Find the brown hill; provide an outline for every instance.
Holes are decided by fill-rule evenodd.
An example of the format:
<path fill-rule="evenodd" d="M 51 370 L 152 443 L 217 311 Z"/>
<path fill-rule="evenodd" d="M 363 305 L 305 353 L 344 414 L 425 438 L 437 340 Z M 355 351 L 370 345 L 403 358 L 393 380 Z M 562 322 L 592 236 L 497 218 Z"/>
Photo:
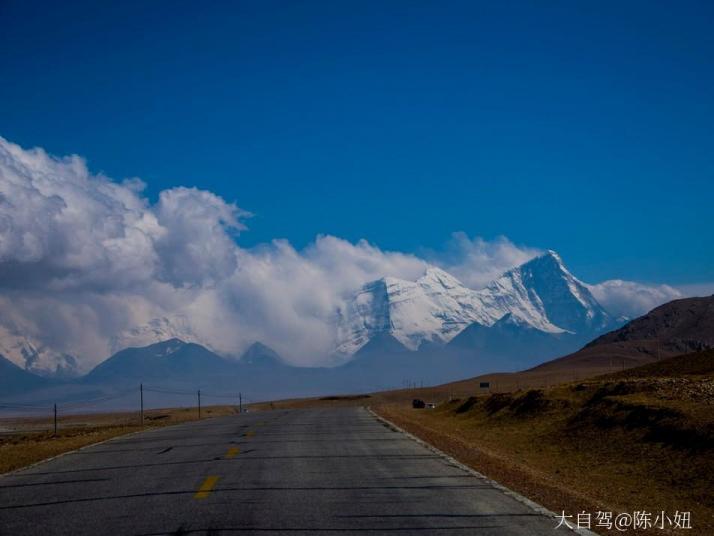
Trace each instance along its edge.
<path fill-rule="evenodd" d="M 697 352 L 678 356 L 662 360 L 608 375 L 602 377 L 602 379 L 612 380 L 646 378 L 657 378 L 661 377 L 672 378 L 676 378 L 690 376 L 705 376 L 714 377 L 714 349 L 701 352 Z"/>
<path fill-rule="evenodd" d="M 675 356 L 714 348 L 714 296 L 675 300 L 654 309 L 647 314 L 632 321 L 619 329 L 598 337 L 579 351 L 545 363 L 530 370 L 541 372 L 557 370 L 580 370 L 587 373 L 591 371 L 602 372 L 628 368 Z"/>

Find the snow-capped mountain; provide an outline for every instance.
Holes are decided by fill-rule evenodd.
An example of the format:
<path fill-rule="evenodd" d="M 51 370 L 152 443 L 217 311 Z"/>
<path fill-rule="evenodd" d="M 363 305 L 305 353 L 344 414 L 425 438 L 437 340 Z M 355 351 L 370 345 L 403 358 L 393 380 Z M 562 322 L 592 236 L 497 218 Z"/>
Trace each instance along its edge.
<path fill-rule="evenodd" d="M 364 285 L 337 314 L 337 352 L 344 355 L 353 354 L 379 333 L 388 333 L 409 349 L 416 350 L 423 342 L 446 343 L 470 325 L 475 323 L 490 328 L 507 314 L 511 324 L 518 324 L 549 334 L 596 334 L 613 325 L 613 319 L 598 303 L 585 285 L 568 271 L 557 253 L 549 251 L 509 271 L 483 289 L 473 290 L 466 287 L 457 279 L 439 268 L 429 267 L 424 275 L 414 282 L 388 277 Z"/>
<path fill-rule="evenodd" d="M 500 317 L 507 313 L 542 331 L 555 333 L 564 332 L 579 334 L 598 332 L 613 326 L 614 320 L 597 301 L 586 286 L 568 271 L 559 255 L 552 250 L 509 271 L 478 293 L 488 310 L 497 311 Z"/>
<path fill-rule="evenodd" d="M 0 326 L 0 355 L 7 359 L 24 370 L 46 377 L 69 378 L 78 376 L 80 372 L 78 368 L 78 362 L 74 356 L 54 350 L 30 337 L 17 334 L 4 327 Z"/>
<path fill-rule="evenodd" d="M 174 316 L 156 318 L 143 325 L 130 328 L 111 338 L 110 343 L 110 349 L 112 354 L 129 347 L 143 347 L 172 339 L 178 339 L 182 341 L 196 343 L 211 349 L 210 344 L 198 337 L 191 327 L 189 319 L 182 315 L 172 315 Z"/>
<path fill-rule="evenodd" d="M 337 335 L 339 343 L 337 349 L 338 353 L 350 355 L 356 352 L 378 333 L 388 332 L 409 349 L 416 350 L 422 342 L 429 341 L 445 343 L 472 322 L 491 324 L 496 320 L 482 305 L 477 292 L 469 289 L 448 273 L 436 267 L 429 267 L 424 275 L 415 282 L 388 277 L 364 285 L 338 314 Z"/>

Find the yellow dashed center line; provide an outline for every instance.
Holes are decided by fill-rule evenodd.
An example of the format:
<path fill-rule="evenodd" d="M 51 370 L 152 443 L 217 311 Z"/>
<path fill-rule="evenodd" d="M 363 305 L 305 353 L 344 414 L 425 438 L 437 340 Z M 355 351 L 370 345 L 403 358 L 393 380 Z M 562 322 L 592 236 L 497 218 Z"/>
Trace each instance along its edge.
<path fill-rule="evenodd" d="M 194 499 L 203 499 L 207 498 L 216 484 L 219 479 L 219 476 L 208 476 L 204 481 L 194 496 Z"/>
<path fill-rule="evenodd" d="M 237 447 L 232 447 L 230 448 L 229 448 L 225 456 L 226 459 L 234 458 L 236 455 L 240 453 L 240 449 Z"/>

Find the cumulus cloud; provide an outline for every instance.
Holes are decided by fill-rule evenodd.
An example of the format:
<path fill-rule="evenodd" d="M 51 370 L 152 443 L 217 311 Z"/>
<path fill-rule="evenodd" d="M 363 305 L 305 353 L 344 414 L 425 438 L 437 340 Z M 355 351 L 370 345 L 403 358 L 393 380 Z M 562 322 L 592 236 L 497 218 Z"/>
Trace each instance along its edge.
<path fill-rule="evenodd" d="M 589 289 L 598 301 L 613 315 L 631 318 L 639 316 L 662 304 L 675 299 L 685 297 L 681 291 L 667 285 L 648 285 L 635 282 L 619 280 L 610 280 L 594 285 L 590 285 Z"/>
<path fill-rule="evenodd" d="M 294 364 L 313 365 L 326 363 L 335 344 L 334 315 L 351 293 L 366 282 L 385 276 L 414 280 L 423 274 L 428 262 L 443 267 L 473 288 L 480 288 L 507 270 L 541 253 L 538 249 L 516 245 L 504 237 L 491 241 L 457 232 L 441 251 L 427 251 L 421 258 L 411 254 L 383 250 L 365 241 L 354 243 L 332 236 L 318 236 L 313 243 L 300 251 L 282 239 L 251 248 L 239 247 L 240 237 L 250 213 L 212 193 L 192 188 L 178 187 L 162 191 L 154 204 L 143 195 L 144 184 L 138 178 L 119 182 L 90 172 L 81 156 L 53 157 L 41 149 L 24 149 L 0 137 L 0 320 L 1 348 L 18 348 L 26 338 L 36 347 L 78 356 L 84 371 L 129 343 L 149 342 L 158 335 L 179 336 L 207 344 L 222 353 L 235 356 L 256 340 L 269 345 Z M 649 287 L 627 282 L 611 281 L 591 287 L 598 298 L 615 313 L 634 315 L 679 294 L 667 286 Z M 50 367 L 53 354 L 45 354 Z"/>
<path fill-rule="evenodd" d="M 177 187 L 161 192 L 157 203 L 152 204 L 142 195 L 144 184 L 136 179 L 119 183 L 89 171 L 84 160 L 77 156 L 55 158 L 41 149 L 26 150 L 0 137 L 0 325 L 11 332 L 63 352 L 80 356 L 85 369 L 106 357 L 126 332 L 147 335 L 152 329 L 136 331 L 137 326 L 163 326 L 175 319 L 179 329 L 227 354 L 236 354 L 255 340 L 264 341 L 300 364 L 314 364 L 325 358 L 334 343 L 330 320 L 347 294 L 367 281 L 387 275 L 414 279 L 424 271 L 425 262 L 412 255 L 384 251 L 363 241 L 353 244 L 332 236 L 321 236 L 301 252 L 282 239 L 250 249 L 240 248 L 236 240 L 249 213 L 211 193 L 193 188 Z"/>
<path fill-rule="evenodd" d="M 523 263 L 544 252 L 536 248 L 516 245 L 505 237 L 499 237 L 492 241 L 488 241 L 480 237 L 470 238 L 465 232 L 455 232 L 442 251 L 428 251 L 424 254 L 430 261 L 450 272 L 471 288 L 478 289 L 483 287 L 510 269 Z"/>

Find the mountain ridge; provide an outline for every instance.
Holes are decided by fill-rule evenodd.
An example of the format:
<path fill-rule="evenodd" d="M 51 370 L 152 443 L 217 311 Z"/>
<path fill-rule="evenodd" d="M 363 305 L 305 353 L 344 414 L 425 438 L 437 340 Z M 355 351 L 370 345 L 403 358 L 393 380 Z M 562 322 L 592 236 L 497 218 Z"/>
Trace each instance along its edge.
<path fill-rule="evenodd" d="M 507 315 L 520 325 L 554 335 L 568 333 L 578 335 L 577 339 L 583 341 L 616 325 L 616 321 L 596 300 L 586 285 L 572 275 L 556 252 L 550 250 L 506 272 L 481 290 L 471 290 L 449 273 L 439 268 L 430 266 L 415 282 L 391 277 L 378 279 L 362 286 L 348 301 L 345 307 L 338 312 L 336 353 L 344 355 L 353 355 L 377 333 L 389 332 L 407 348 L 415 351 L 424 342 L 447 344 L 473 323 L 490 329 Z"/>
<path fill-rule="evenodd" d="M 13 395 L 17 393 L 22 393 L 31 390 L 50 386 L 53 382 L 50 379 L 42 377 L 27 371 L 17 365 L 8 359 L 0 355 L 0 394 L 5 395 Z"/>
<path fill-rule="evenodd" d="M 619 328 L 596 338 L 577 351 L 539 365 L 531 370 L 545 371 L 561 368 L 606 368 L 613 365 L 625 368 L 692 352 L 714 349 L 714 295 L 707 297 L 698 297 L 677 299 L 657 307 Z"/>

